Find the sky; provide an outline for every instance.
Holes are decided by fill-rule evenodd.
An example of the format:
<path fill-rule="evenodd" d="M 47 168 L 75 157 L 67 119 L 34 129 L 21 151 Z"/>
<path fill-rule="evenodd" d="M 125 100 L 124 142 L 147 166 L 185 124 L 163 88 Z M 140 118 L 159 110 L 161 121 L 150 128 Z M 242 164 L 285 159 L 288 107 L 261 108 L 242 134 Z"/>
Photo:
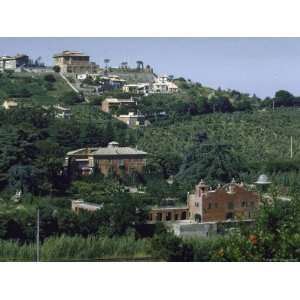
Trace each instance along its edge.
<path fill-rule="evenodd" d="M 274 95 L 277 90 L 284 89 L 296 95 L 300 95 L 300 38 L 0 38 L 0 55 L 14 55 L 18 53 L 24 53 L 35 59 L 40 56 L 45 63 L 51 65 L 53 54 L 65 50 L 73 50 L 82 51 L 89 55 L 91 60 L 102 66 L 104 58 L 110 58 L 112 66 L 117 66 L 123 61 L 128 61 L 130 66 L 135 66 L 137 60 L 141 60 L 153 67 L 155 73 L 161 75 L 165 74 L 184 77 L 213 88 L 233 89 L 251 94 L 255 94 L 262 98 Z"/>

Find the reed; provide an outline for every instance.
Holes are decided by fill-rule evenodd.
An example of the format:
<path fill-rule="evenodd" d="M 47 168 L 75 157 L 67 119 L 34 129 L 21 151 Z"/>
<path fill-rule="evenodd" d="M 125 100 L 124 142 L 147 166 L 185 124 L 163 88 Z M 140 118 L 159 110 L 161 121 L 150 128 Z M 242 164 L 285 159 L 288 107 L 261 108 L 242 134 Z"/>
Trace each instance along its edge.
<path fill-rule="evenodd" d="M 105 259 L 114 259 L 118 260 L 122 259 L 126 260 L 126 258 L 131 259 L 146 257 L 150 257 L 150 250 L 149 241 L 145 239 L 136 240 L 133 236 L 115 237 L 111 238 L 107 237 L 90 236 L 86 238 L 79 236 L 74 236 L 72 237 L 63 235 L 59 237 L 51 237 L 45 240 L 41 246 L 40 251 L 40 261 L 77 261 L 84 260 L 91 261 Z M 20 244 L 19 242 L 15 241 L 0 240 L 0 261 L 35 261 L 36 249 L 34 243 L 26 244 Z"/>

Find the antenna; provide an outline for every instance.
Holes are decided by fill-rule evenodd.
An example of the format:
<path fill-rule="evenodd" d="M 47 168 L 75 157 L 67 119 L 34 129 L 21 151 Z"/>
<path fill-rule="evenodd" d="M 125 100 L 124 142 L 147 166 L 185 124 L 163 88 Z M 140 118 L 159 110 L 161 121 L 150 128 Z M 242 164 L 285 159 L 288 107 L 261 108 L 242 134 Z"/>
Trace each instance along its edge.
<path fill-rule="evenodd" d="M 39 208 L 37 209 L 36 222 L 37 229 L 36 234 L 36 261 L 39 262 L 40 258 L 40 246 L 39 244 L 40 240 L 39 242 L 40 236 L 40 217 Z"/>

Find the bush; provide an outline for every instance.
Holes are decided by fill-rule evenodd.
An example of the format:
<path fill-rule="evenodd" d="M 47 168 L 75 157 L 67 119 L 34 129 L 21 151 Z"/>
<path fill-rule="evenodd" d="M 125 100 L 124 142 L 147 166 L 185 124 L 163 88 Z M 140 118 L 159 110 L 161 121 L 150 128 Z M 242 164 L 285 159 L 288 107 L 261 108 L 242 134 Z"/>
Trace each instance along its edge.
<path fill-rule="evenodd" d="M 52 74 L 48 74 L 44 76 L 44 80 L 47 82 L 52 83 L 56 82 L 56 79 L 54 75 Z"/>
<path fill-rule="evenodd" d="M 57 73 L 59 73 L 61 70 L 61 68 L 57 65 L 56 64 L 53 68 L 53 70 Z"/>
<path fill-rule="evenodd" d="M 61 98 L 60 101 L 67 105 L 74 105 L 83 102 L 84 100 L 83 96 L 80 95 L 74 92 L 67 92 L 69 93 L 65 93 Z"/>
<path fill-rule="evenodd" d="M 192 261 L 193 255 L 191 246 L 183 241 L 181 238 L 177 237 L 174 234 L 167 232 L 154 236 L 151 240 L 151 253 L 153 257 L 167 261 Z"/>

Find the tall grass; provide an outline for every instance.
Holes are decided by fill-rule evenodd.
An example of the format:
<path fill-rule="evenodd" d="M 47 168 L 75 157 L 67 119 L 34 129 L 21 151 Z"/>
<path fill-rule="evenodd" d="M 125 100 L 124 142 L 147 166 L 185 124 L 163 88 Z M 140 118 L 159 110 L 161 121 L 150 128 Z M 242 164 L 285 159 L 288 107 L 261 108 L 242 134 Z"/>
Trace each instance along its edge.
<path fill-rule="evenodd" d="M 35 249 L 36 249 L 34 244 L 24 244 L 22 245 L 17 242 L 13 241 L 0 240 L 0 261 L 33 261 L 35 258 Z"/>
<path fill-rule="evenodd" d="M 92 236 L 85 238 L 79 236 L 71 237 L 65 235 L 58 237 L 52 237 L 45 240 L 40 249 L 40 261 L 58 261 L 87 260 L 115 259 L 120 260 L 133 259 L 145 257 L 149 257 L 150 247 L 148 240 L 136 240 L 131 236 L 109 238 Z M 0 240 L 0 261 L 35 261 L 35 244 L 26 244 L 22 245 L 14 241 L 10 241 Z"/>

